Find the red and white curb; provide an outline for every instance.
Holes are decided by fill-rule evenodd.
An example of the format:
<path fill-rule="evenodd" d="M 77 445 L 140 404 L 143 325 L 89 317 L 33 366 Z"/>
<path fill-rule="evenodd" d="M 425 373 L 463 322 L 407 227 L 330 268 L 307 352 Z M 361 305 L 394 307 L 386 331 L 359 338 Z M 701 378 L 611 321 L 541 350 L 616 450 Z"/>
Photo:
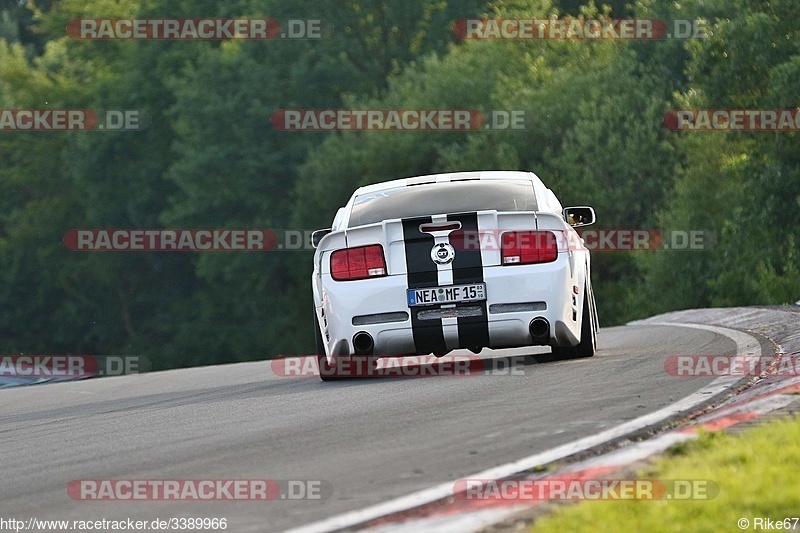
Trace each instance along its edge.
<path fill-rule="evenodd" d="M 352 529 L 375 532 L 433 531 L 477 531 L 506 519 L 523 510 L 542 502 L 499 501 L 495 500 L 453 501 L 455 480 L 382 503 L 289 530 L 289 533 L 313 533 Z M 567 473 L 571 479 L 592 479 L 665 450 L 673 444 L 694 438 L 699 427 L 710 430 L 721 429 L 788 405 L 795 399 L 789 394 L 800 387 L 800 378 L 794 378 L 758 392 L 752 389 L 727 401 L 714 410 L 699 417 L 692 424 L 590 459 L 571 464 L 554 472 L 529 478 L 540 479 L 556 476 L 562 479 Z M 731 375 L 718 378 L 694 393 L 666 407 L 596 434 L 508 463 L 464 477 L 468 479 L 501 480 L 555 462 L 645 429 L 677 415 L 689 415 L 705 402 L 730 390 L 746 376 Z M 736 343 L 736 355 L 748 360 L 761 358 L 761 347 L 758 338 L 740 331 L 711 325 L 647 321 L 647 325 L 696 328 L 727 337 Z"/>

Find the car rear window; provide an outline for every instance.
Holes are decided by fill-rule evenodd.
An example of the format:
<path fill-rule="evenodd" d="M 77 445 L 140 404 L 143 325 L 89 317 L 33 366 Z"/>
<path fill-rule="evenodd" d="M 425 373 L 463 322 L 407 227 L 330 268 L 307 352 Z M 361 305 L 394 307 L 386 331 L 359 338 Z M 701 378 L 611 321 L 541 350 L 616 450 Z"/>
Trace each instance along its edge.
<path fill-rule="evenodd" d="M 355 199 L 348 226 L 352 227 L 366 225 L 390 219 L 487 210 L 507 211 L 537 211 L 536 197 L 531 182 L 522 180 L 516 181 L 474 180 L 468 181 L 448 182 L 401 187 L 359 195 Z"/>

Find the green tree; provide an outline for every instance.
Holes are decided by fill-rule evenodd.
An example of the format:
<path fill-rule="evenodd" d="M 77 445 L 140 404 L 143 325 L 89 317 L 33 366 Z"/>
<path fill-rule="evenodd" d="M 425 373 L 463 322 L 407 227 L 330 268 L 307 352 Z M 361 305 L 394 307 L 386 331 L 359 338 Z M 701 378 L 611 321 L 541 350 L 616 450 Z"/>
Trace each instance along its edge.
<path fill-rule="evenodd" d="M 675 192 L 660 217 L 665 227 L 698 229 L 710 232 L 713 238 L 706 253 L 661 253 L 650 258 L 643 294 L 649 313 L 685 307 L 776 304 L 794 302 L 800 293 L 800 279 L 797 275 L 797 252 L 800 235 L 800 176 L 798 172 L 798 138 L 795 132 L 711 132 L 699 133 L 686 132 L 678 134 L 683 166 Z M 795 109 L 799 102 L 795 88 L 799 65 L 796 22 L 800 9 L 793 1 L 780 1 L 755 4 L 735 1 L 728 9 L 726 18 L 715 20 L 710 38 L 690 43 L 691 58 L 686 67 L 692 85 L 675 100 L 675 107 L 683 109 L 702 108 Z"/>

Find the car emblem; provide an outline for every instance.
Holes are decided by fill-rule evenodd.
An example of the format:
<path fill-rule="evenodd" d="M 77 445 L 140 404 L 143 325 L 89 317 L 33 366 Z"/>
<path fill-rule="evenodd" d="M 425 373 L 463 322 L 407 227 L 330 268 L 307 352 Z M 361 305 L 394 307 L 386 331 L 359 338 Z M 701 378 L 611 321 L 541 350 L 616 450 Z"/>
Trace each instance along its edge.
<path fill-rule="evenodd" d="M 431 251 L 431 257 L 434 263 L 441 265 L 450 263 L 454 260 L 455 254 L 455 249 L 449 243 L 441 243 L 434 246 Z"/>

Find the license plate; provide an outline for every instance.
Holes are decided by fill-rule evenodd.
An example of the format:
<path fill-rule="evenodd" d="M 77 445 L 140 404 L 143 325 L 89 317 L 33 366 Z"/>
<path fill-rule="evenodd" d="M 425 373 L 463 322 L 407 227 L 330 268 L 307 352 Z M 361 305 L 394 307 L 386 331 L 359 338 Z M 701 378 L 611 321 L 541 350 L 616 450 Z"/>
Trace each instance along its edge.
<path fill-rule="evenodd" d="M 407 289 L 407 295 L 408 305 L 411 307 L 416 306 L 481 301 L 486 299 L 485 283 L 471 284 L 419 289 Z"/>

